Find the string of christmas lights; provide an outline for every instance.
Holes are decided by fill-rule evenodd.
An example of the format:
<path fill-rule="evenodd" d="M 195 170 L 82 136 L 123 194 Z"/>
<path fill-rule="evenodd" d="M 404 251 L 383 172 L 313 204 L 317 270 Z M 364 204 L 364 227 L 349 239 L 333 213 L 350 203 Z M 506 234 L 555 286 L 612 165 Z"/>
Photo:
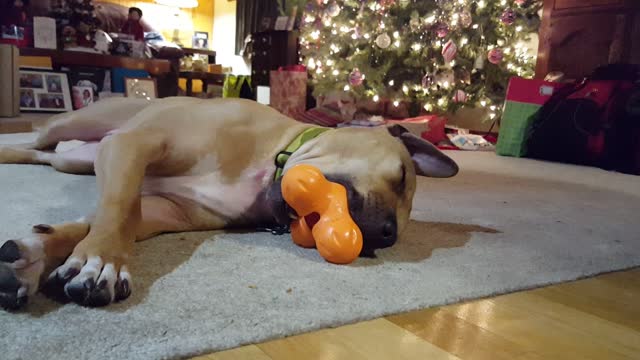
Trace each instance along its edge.
<path fill-rule="evenodd" d="M 307 65 L 312 77 L 314 96 L 325 95 L 336 90 L 348 92 L 358 99 L 366 98 L 375 101 L 388 101 L 395 106 L 407 104 L 412 115 L 416 115 L 423 109 L 429 112 L 452 112 L 464 106 L 490 108 L 489 117 L 494 118 L 499 115 L 500 105 L 504 100 L 508 79 L 513 76 L 533 77 L 536 55 L 527 45 L 530 34 L 538 30 L 542 3 L 538 0 L 312 0 L 305 6 L 301 28 L 301 60 Z"/>

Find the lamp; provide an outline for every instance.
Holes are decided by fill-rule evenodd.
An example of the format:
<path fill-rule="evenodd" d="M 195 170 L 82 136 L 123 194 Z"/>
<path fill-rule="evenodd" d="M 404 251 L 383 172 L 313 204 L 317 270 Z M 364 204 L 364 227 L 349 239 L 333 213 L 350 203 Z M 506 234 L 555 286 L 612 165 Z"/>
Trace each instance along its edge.
<path fill-rule="evenodd" d="M 155 0 L 156 4 L 167 6 L 175 9 L 174 16 L 179 17 L 179 9 L 185 9 L 198 7 L 198 0 Z M 172 41 L 177 44 L 181 45 L 179 38 L 179 24 L 176 20 L 176 25 L 173 31 L 173 37 Z"/>

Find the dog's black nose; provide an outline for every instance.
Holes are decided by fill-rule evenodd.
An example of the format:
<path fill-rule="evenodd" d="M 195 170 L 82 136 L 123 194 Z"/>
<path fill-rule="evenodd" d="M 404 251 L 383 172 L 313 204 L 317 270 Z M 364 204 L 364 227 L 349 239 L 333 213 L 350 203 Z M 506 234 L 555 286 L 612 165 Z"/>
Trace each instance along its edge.
<path fill-rule="evenodd" d="M 394 217 L 393 219 L 388 220 L 383 224 L 382 231 L 382 247 L 389 247 L 395 244 L 397 237 L 397 223 Z"/>

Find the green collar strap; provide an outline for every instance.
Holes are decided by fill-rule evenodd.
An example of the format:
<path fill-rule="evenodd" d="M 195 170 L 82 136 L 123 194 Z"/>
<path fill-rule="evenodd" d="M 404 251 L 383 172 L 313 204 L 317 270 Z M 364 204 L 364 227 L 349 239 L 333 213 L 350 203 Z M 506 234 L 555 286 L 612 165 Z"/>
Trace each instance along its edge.
<path fill-rule="evenodd" d="M 317 127 L 313 127 L 305 130 L 300 134 L 282 151 L 278 153 L 275 159 L 276 171 L 275 175 L 275 179 L 278 180 L 283 174 L 284 168 L 286 163 L 289 159 L 292 154 L 296 151 L 304 144 L 310 140 L 315 138 L 326 131 L 330 130 L 330 128 Z"/>

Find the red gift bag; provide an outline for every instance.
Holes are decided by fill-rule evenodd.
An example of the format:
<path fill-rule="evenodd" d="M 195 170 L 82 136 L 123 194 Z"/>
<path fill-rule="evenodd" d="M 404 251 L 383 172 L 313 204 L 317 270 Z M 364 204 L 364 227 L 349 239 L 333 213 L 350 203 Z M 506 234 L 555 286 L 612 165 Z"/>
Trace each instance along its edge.
<path fill-rule="evenodd" d="M 294 65 L 292 66 L 281 67 L 277 70 L 270 72 L 270 105 L 277 110 L 286 115 L 295 118 L 306 111 L 307 84 L 307 74 L 306 67 L 301 65 Z"/>

